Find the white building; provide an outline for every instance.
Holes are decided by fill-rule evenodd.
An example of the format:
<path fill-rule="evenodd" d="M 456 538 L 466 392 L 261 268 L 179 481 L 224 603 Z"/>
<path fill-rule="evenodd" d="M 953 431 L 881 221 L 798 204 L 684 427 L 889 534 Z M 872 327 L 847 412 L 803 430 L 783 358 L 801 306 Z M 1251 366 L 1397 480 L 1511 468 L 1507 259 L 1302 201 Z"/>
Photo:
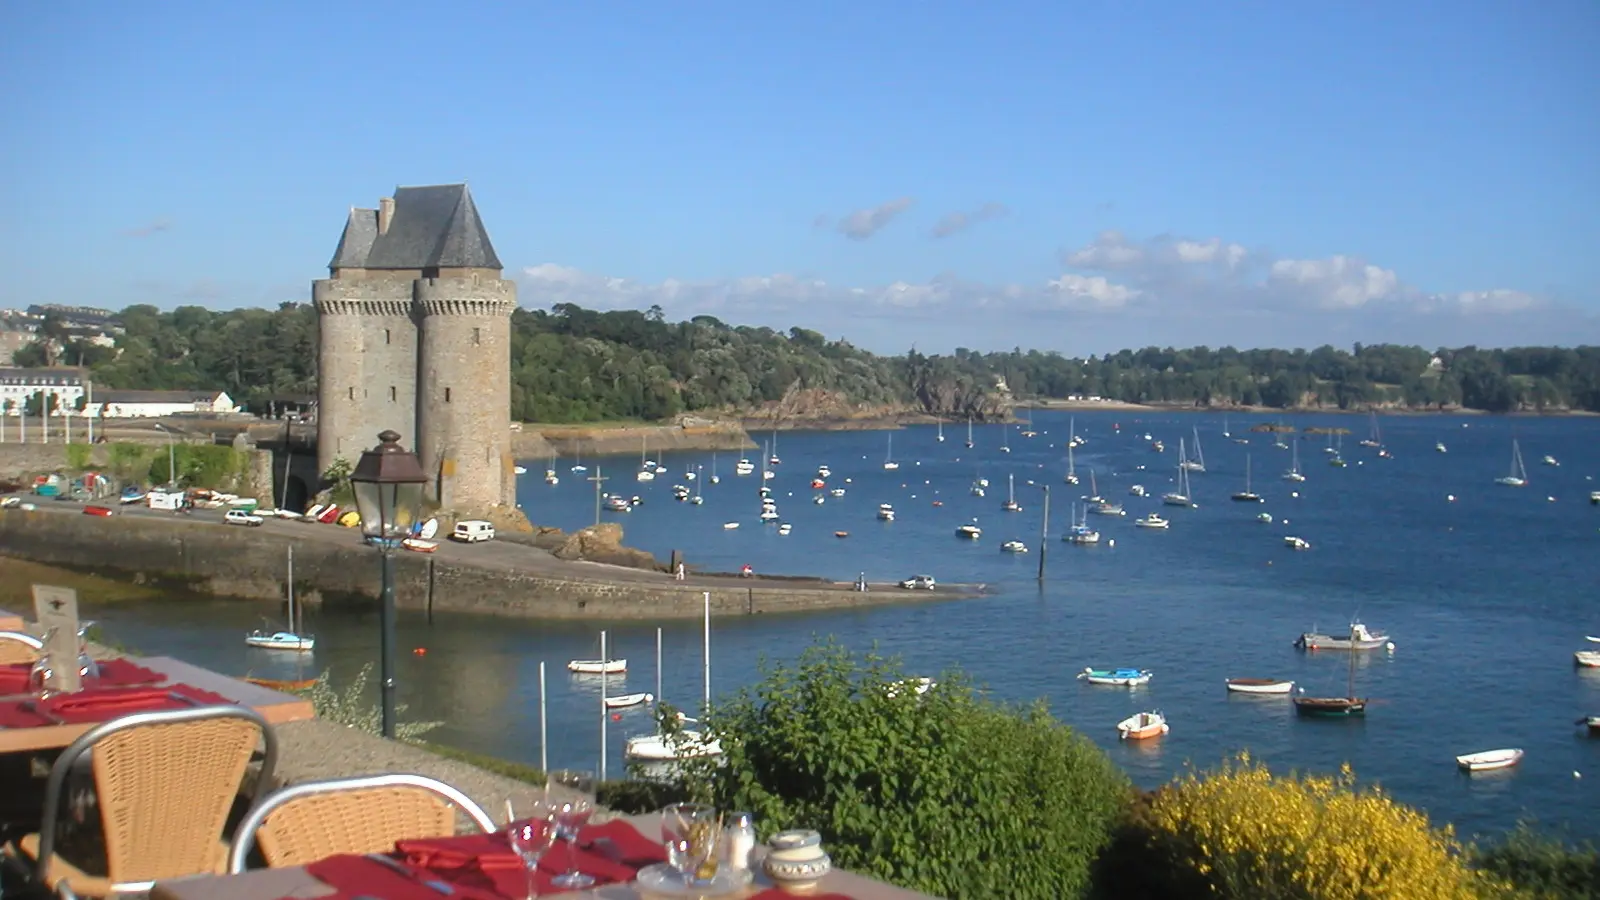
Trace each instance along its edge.
<path fill-rule="evenodd" d="M 236 413 L 240 409 L 225 392 L 212 390 L 180 391 L 135 390 L 106 390 L 94 394 L 94 407 L 89 414 L 103 418 L 124 418 L 157 417 L 201 413 Z"/>
<path fill-rule="evenodd" d="M 79 400 L 85 396 L 88 380 L 86 371 L 76 368 L 24 369 L 19 368 L 0 368 L 0 413 L 19 418 L 30 399 L 41 393 L 47 396 L 55 395 L 54 409 L 76 412 Z"/>

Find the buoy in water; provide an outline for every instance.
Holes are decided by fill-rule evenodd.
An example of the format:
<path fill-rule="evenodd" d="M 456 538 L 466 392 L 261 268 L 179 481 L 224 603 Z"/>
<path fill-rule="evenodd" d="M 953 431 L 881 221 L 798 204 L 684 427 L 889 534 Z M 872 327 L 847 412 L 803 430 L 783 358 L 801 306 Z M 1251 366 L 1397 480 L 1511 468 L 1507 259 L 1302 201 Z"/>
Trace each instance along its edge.
<path fill-rule="evenodd" d="M 426 655 L 427 651 L 425 647 L 418 647 L 413 649 L 413 654 L 417 656 L 422 656 Z"/>
<path fill-rule="evenodd" d="M 1447 494 L 1447 502 L 1455 502 L 1457 497 L 1453 494 Z"/>

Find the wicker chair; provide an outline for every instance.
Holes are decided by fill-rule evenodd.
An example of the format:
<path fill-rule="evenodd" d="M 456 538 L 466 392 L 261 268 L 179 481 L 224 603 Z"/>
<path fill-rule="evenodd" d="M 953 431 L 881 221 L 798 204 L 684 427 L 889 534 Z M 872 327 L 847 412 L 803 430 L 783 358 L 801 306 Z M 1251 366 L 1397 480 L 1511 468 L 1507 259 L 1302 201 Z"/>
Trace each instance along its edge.
<path fill-rule="evenodd" d="M 399 839 L 449 836 L 455 834 L 455 806 L 482 832 L 493 832 L 497 826 L 478 804 L 449 784 L 422 775 L 399 773 L 304 783 L 280 789 L 257 804 L 237 827 L 228 858 L 228 873 L 245 872 L 248 857 L 258 841 L 269 867 L 302 865 L 340 853 L 358 854 L 390 851 Z"/>
<path fill-rule="evenodd" d="M 24 836 L 16 845 L 31 862 L 36 882 L 56 890 L 64 883 L 79 896 L 108 897 L 115 893 L 147 891 L 155 881 L 201 874 L 220 874 L 225 870 L 227 846 L 223 839 L 226 821 L 258 743 L 265 749 L 258 784 L 270 785 L 277 758 L 277 739 L 261 715 L 246 707 L 222 705 L 162 712 L 136 713 L 98 725 L 69 745 L 54 763 L 49 774 L 40 833 Z M 107 876 L 93 876 L 54 852 L 55 836 L 70 772 L 86 752 L 90 757 L 104 831 Z"/>
<path fill-rule="evenodd" d="M 44 644 L 40 639 L 26 633 L 10 631 L 0 631 L 0 664 L 33 663 L 39 659 L 43 651 Z"/>

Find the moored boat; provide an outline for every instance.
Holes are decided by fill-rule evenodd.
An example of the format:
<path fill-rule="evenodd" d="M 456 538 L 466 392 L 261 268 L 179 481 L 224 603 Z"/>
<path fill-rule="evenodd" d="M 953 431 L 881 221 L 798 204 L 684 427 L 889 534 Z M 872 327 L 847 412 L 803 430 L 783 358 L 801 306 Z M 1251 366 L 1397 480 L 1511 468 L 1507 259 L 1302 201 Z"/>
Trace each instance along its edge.
<path fill-rule="evenodd" d="M 1170 732 L 1170 727 L 1160 712 L 1140 712 L 1118 723 L 1117 727 L 1121 740 L 1140 740 L 1158 737 Z"/>
<path fill-rule="evenodd" d="M 1577 651 L 1574 655 L 1576 664 L 1581 667 L 1590 668 L 1600 668 L 1600 651 Z"/>
<path fill-rule="evenodd" d="M 615 709 L 626 708 L 651 703 L 654 699 L 654 695 L 647 692 L 639 692 L 605 697 L 604 702 L 606 708 Z"/>
<path fill-rule="evenodd" d="M 1272 694 L 1279 695 L 1291 693 L 1295 683 L 1293 680 L 1289 680 L 1254 678 L 1227 679 L 1225 683 L 1228 691 L 1233 692 L 1255 694 Z"/>
<path fill-rule="evenodd" d="M 567 667 L 569 671 L 578 674 L 617 674 L 626 672 L 627 660 L 623 658 L 602 661 L 597 659 L 577 659 L 569 661 Z"/>
<path fill-rule="evenodd" d="M 1489 771 L 1510 768 L 1520 763 L 1525 753 L 1521 748 L 1506 748 L 1462 755 L 1455 757 L 1458 766 L 1469 772 Z"/>
<path fill-rule="evenodd" d="M 254 648 L 304 652 L 314 650 L 315 638 L 310 636 L 302 636 L 293 632 L 279 631 L 270 633 L 255 631 L 245 637 L 246 645 Z"/>
<path fill-rule="evenodd" d="M 427 553 L 434 553 L 438 548 L 438 543 L 436 542 L 419 538 L 407 538 L 400 542 L 403 548 L 414 552 Z"/>
<path fill-rule="evenodd" d="M 1352 623 L 1350 634 L 1336 636 L 1313 632 L 1303 633 L 1294 644 L 1298 649 L 1309 650 L 1368 650 L 1382 648 L 1390 645 L 1389 636 L 1383 633 L 1370 631 L 1361 623 Z"/>
<path fill-rule="evenodd" d="M 637 736 L 628 739 L 625 746 L 625 754 L 628 759 L 646 761 L 670 761 L 722 755 L 722 748 L 717 740 L 706 740 L 700 732 L 687 730 L 679 733 L 677 743 L 671 742 L 665 734 L 656 734 Z"/>
<path fill-rule="evenodd" d="M 1590 737 L 1600 736 L 1600 715 L 1591 715 L 1579 720 L 1577 724 L 1585 725 Z"/>
<path fill-rule="evenodd" d="M 1303 717 L 1324 718 L 1336 718 L 1364 716 L 1366 704 L 1366 698 L 1342 697 L 1321 698 L 1296 696 L 1292 699 L 1297 714 Z"/>
<path fill-rule="evenodd" d="M 1090 684 L 1133 687 L 1147 684 L 1153 676 L 1153 671 L 1134 668 L 1095 669 L 1089 666 L 1077 675 L 1077 679 L 1086 681 Z"/>
<path fill-rule="evenodd" d="M 1004 552 L 1015 553 L 1028 553 L 1028 546 L 1020 540 L 1008 540 L 1002 544 L 1000 549 Z"/>
<path fill-rule="evenodd" d="M 975 540 L 979 539 L 982 533 L 981 528 L 974 523 L 968 523 L 957 527 L 955 531 L 956 536 L 968 539 Z"/>
<path fill-rule="evenodd" d="M 1134 524 L 1138 527 L 1142 528 L 1164 530 L 1170 528 L 1170 521 L 1165 519 L 1155 512 L 1152 512 L 1143 517 L 1136 519 Z"/>
<path fill-rule="evenodd" d="M 1312 548 L 1310 542 L 1296 536 L 1285 536 L 1284 541 L 1285 545 L 1294 550 L 1308 550 Z"/>

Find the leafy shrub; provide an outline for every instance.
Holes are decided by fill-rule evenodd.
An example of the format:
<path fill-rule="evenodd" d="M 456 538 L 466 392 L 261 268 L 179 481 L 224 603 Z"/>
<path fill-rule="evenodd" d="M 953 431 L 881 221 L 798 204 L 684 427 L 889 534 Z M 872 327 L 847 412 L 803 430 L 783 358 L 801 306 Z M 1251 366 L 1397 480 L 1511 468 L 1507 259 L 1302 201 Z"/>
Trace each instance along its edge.
<path fill-rule="evenodd" d="M 308 688 L 297 693 L 311 700 L 317 717 L 376 735 L 382 735 L 382 712 L 380 704 L 372 702 L 368 694 L 367 685 L 372 675 L 373 664 L 369 662 L 353 677 L 342 692 L 332 687 L 330 670 L 324 670 Z M 395 729 L 397 740 L 413 741 L 443 725 L 440 721 L 411 722 L 397 721 Z M 395 708 L 397 718 L 407 710 L 407 704 L 397 704 Z"/>
<path fill-rule="evenodd" d="M 179 483 L 186 486 L 219 489 L 230 489 L 238 486 L 246 469 L 247 457 L 230 446 L 206 444 L 176 444 L 151 456 L 146 475 L 152 483 L 166 483 L 170 471 L 175 472 Z"/>
<path fill-rule="evenodd" d="M 1537 900 L 1600 900 L 1600 849 L 1588 843 L 1573 847 L 1559 840 L 1539 835 L 1524 823 L 1499 843 L 1479 850 L 1475 861 L 1480 869 L 1511 884 L 1521 897 Z"/>
<path fill-rule="evenodd" d="M 118 477 L 124 479 L 144 479 L 151 470 L 150 460 L 154 453 L 154 448 L 144 445 L 129 443 L 113 443 L 108 445 L 108 468 Z M 163 467 L 160 481 L 165 481 L 166 473 Z M 162 453 L 163 461 L 166 453 Z"/>
<path fill-rule="evenodd" d="M 88 469 L 91 463 L 92 446 L 88 444 L 76 443 L 71 443 L 66 446 L 66 453 L 67 467 L 72 470 L 81 471 Z"/>
<path fill-rule="evenodd" d="M 817 828 L 836 864 L 910 888 L 944 897 L 1065 898 L 1083 893 L 1091 866 L 1130 790 L 1125 777 L 1092 743 L 1052 718 L 1042 705 L 1016 709 L 983 699 L 959 676 L 945 675 L 934 688 L 920 695 L 897 663 L 870 653 L 860 658 L 831 643 L 807 649 L 796 666 L 764 668 L 764 680 L 706 717 L 705 729 L 722 742 L 723 761 L 686 767 L 690 789 L 724 809 L 751 810 L 764 837 L 784 828 Z"/>
<path fill-rule="evenodd" d="M 1244 900 L 1358 900 L 1362 898 L 1403 898 L 1407 900 L 1448 900 L 1497 895 L 1498 889 L 1466 864 L 1463 850 L 1449 827 L 1434 829 L 1424 814 L 1391 799 L 1377 787 L 1358 788 L 1348 764 L 1337 776 L 1295 775 L 1276 777 L 1246 753 L 1207 775 L 1191 772 L 1154 796 L 1148 816 L 1154 865 L 1166 865 L 1176 894 Z"/>

